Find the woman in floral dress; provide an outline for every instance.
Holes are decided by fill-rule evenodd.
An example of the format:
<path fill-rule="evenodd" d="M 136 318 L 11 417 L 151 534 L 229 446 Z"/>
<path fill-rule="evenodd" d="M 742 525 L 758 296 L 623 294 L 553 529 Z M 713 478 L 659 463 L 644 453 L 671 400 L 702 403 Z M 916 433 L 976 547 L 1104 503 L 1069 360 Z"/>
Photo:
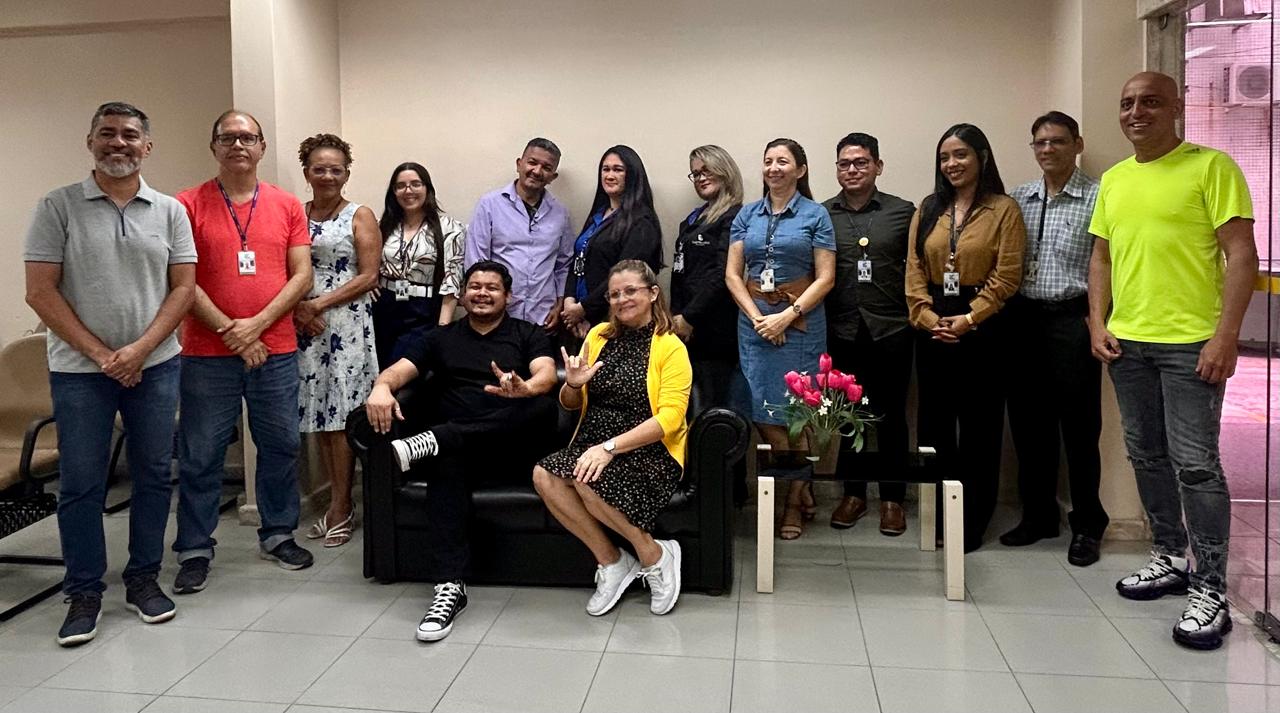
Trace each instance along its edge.
<path fill-rule="evenodd" d="M 301 433 L 317 433 L 322 471 L 330 482 L 330 504 L 326 513 L 308 530 L 308 539 L 324 539 L 324 547 L 337 547 L 350 540 L 355 517 L 351 495 L 354 460 L 344 432 L 347 413 L 362 406 L 378 373 L 374 342 L 371 290 L 376 286 L 381 244 L 377 223 L 371 209 L 343 199 L 342 190 L 350 176 L 351 146 L 333 134 L 319 134 L 301 143 L 299 155 L 305 178 L 315 197 L 306 206 L 311 237 L 314 286 L 306 298 L 295 307 L 294 318 L 299 337 L 299 412 Z"/>

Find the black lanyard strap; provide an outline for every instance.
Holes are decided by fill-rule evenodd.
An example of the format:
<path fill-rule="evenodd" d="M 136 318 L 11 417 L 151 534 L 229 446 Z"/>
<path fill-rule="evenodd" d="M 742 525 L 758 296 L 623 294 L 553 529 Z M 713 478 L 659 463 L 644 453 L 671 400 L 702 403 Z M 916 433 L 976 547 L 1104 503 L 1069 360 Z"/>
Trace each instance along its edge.
<path fill-rule="evenodd" d="M 242 251 L 248 251 L 247 240 L 247 234 L 252 221 L 259 195 L 260 183 L 255 183 L 255 187 L 251 203 L 249 215 L 243 226 L 241 225 L 231 199 L 225 188 L 219 179 L 215 179 L 218 185 L 239 236 Z"/>
<path fill-rule="evenodd" d="M 765 239 L 765 265 L 766 269 L 771 269 L 774 264 L 774 251 L 773 242 L 775 233 L 782 216 L 781 212 L 776 214 L 771 213 L 768 224 Z"/>

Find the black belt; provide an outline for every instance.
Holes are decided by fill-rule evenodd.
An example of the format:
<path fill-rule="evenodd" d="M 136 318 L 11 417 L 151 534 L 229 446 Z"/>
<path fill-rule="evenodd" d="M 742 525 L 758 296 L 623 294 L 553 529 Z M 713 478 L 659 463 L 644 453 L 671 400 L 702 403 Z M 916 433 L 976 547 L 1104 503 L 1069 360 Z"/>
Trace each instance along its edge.
<path fill-rule="evenodd" d="M 1056 301 L 1030 298 L 1019 293 L 1011 300 L 1011 304 L 1028 309 L 1032 309 L 1044 313 L 1055 315 L 1062 315 L 1083 316 L 1088 314 L 1089 306 L 1087 294 Z"/>

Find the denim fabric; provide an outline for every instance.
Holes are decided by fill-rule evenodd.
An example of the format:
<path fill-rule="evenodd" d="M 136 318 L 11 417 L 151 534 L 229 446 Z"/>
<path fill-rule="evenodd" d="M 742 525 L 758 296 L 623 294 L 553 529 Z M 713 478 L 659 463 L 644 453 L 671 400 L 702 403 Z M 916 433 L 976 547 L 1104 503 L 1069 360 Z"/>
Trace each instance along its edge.
<path fill-rule="evenodd" d="M 130 516 L 129 558 L 123 578 L 158 574 L 163 557 L 165 531 L 170 507 L 174 420 L 178 400 L 179 360 L 175 357 L 144 370 L 140 384 L 128 389 L 102 373 L 50 372 L 53 407 L 57 423 L 60 467 L 58 524 L 67 572 L 62 586 L 67 594 L 106 589 L 102 579 L 108 565 L 102 522 L 114 422 L 119 411 L 126 434 L 127 459 L 132 481 Z"/>
<path fill-rule="evenodd" d="M 1126 448 L 1135 472 L 1138 489 L 1152 528 L 1156 553 L 1185 556 L 1189 536 L 1196 563 L 1190 584 L 1225 593 L 1230 513 L 1230 499 L 1219 456 L 1220 420 L 1225 384 L 1212 385 L 1202 381 L 1194 371 L 1203 343 L 1165 344 L 1120 340 L 1121 356 L 1110 365 L 1125 432 Z"/>
<path fill-rule="evenodd" d="M 290 538 L 298 523 L 300 503 L 297 487 L 297 466 L 300 438 L 297 408 L 298 378 L 296 353 L 271 355 L 261 367 L 247 371 L 241 357 L 182 357 L 181 412 L 179 431 L 180 469 L 177 538 L 173 546 L 180 562 L 195 557 L 212 557 L 216 541 L 212 536 L 217 526 L 226 451 L 241 413 L 241 398 L 247 404 L 250 430 L 257 449 L 256 492 L 261 525 L 258 531 L 260 543 L 268 550 Z"/>

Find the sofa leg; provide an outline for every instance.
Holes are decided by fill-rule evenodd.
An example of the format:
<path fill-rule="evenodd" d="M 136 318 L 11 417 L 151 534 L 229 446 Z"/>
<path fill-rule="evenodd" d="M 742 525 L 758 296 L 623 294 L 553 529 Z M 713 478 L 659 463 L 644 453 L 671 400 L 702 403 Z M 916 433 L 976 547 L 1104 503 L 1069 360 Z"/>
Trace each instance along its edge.
<path fill-rule="evenodd" d="M 773 526 L 775 499 L 775 478 L 762 476 L 757 478 L 757 592 L 772 593 L 774 589 L 774 549 Z"/>

